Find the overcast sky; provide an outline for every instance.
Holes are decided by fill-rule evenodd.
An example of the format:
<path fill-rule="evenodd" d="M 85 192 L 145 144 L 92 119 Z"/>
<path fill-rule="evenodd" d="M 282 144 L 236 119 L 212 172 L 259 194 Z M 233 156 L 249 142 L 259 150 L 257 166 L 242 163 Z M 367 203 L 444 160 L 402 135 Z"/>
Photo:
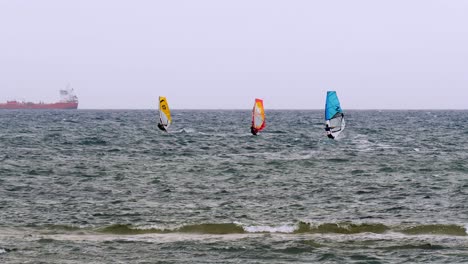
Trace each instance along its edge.
<path fill-rule="evenodd" d="M 53 102 L 59 99 L 58 91 L 70 83 L 79 97 L 81 109 L 155 109 L 159 95 L 167 96 L 171 109 L 250 109 L 256 97 L 263 98 L 265 107 L 271 109 L 323 109 L 326 90 L 336 90 L 344 109 L 468 109 L 468 1 L 462 0 L 353 0 L 332 1 L 295 0 L 69 0 L 0 0 L 0 102 L 12 99 Z"/>

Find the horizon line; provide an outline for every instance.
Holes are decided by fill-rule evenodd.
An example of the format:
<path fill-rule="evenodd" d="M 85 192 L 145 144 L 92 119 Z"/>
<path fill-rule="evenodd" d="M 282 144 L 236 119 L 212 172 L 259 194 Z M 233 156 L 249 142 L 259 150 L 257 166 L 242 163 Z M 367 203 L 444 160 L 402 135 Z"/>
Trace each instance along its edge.
<path fill-rule="evenodd" d="M 349 110 L 352 111 L 430 111 L 428 110 L 435 111 L 449 111 L 454 110 L 461 111 L 468 110 L 468 108 L 349 108 L 343 111 L 345 112 Z M 176 110 L 176 111 L 180 110 L 209 111 L 234 111 L 239 110 L 243 111 L 246 110 L 250 112 L 251 108 L 169 108 L 172 110 Z M 158 108 L 79 108 L 75 110 L 154 110 L 158 111 Z M 324 111 L 324 109 L 298 108 L 294 109 L 286 108 L 269 108 L 264 111 Z M 48 110 L 54 110 L 53 108 Z"/>

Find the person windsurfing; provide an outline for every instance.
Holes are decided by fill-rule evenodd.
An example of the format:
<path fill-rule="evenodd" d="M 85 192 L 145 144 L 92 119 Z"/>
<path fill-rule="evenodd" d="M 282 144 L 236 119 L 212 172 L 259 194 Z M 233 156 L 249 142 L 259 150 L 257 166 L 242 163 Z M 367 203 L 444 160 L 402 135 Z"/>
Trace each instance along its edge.
<path fill-rule="evenodd" d="M 330 127 L 328 123 L 327 123 L 325 127 L 325 130 L 328 138 L 334 139 L 334 136 L 332 134 L 331 129 L 335 127 Z"/>
<path fill-rule="evenodd" d="M 256 135 L 260 132 L 265 128 L 265 115 L 263 103 L 263 100 L 261 99 L 256 98 L 255 101 L 252 111 L 252 117 L 251 128 L 250 128 L 252 135 Z"/>
<path fill-rule="evenodd" d="M 167 132 L 167 131 L 164 125 L 160 123 L 157 124 L 157 125 L 160 130 Z"/>
<path fill-rule="evenodd" d="M 258 129 L 256 129 L 252 124 L 251 128 L 251 132 L 253 135 L 257 135 L 258 131 Z"/>

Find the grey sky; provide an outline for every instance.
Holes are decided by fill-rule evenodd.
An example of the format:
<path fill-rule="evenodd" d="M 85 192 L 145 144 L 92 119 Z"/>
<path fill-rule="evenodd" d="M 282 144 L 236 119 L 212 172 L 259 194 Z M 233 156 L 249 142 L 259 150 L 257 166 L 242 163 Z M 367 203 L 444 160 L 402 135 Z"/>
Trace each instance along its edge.
<path fill-rule="evenodd" d="M 130 1 L 106 0 L 0 0 L 0 102 L 15 98 L 36 101 L 54 101 L 58 99 L 58 90 L 71 83 L 80 99 L 80 108 L 130 108 L 147 109 L 156 108 L 157 96 L 166 95 L 171 108 L 187 109 L 200 108 L 251 108 L 255 97 L 264 98 L 266 108 L 295 109 L 323 109 L 326 90 L 336 90 L 344 109 L 446 108 L 455 109 L 468 109 L 468 1 L 460 0 L 317 1 L 309 0 L 163 0 L 134 0 Z"/>

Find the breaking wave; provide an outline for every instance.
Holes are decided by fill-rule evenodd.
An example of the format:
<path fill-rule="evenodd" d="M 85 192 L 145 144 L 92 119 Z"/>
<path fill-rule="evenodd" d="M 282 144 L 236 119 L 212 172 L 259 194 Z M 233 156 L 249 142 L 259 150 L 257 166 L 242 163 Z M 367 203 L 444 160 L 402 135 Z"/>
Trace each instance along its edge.
<path fill-rule="evenodd" d="M 149 227 L 137 227 L 130 225 L 115 224 L 104 228 L 97 230 L 104 233 L 117 234 L 125 234 L 132 235 L 137 234 L 160 233 L 190 233 L 213 234 L 236 234 L 245 233 L 245 230 L 240 226 L 233 223 L 222 223 L 218 224 L 209 223 L 201 224 L 186 225 L 176 228 L 169 229 Z"/>
<path fill-rule="evenodd" d="M 302 222 L 295 224 L 273 225 L 246 225 L 239 223 L 210 223 L 192 224 L 169 228 L 164 228 L 152 226 L 137 226 L 122 224 L 116 224 L 96 229 L 98 232 L 111 234 L 130 235 L 158 233 L 160 234 L 167 233 L 185 233 L 208 234 L 215 234 L 219 235 L 228 234 L 265 233 L 302 234 L 355 234 L 368 233 L 381 234 L 389 232 L 400 233 L 406 235 L 430 235 L 453 236 L 468 236 L 466 227 L 460 225 L 448 224 L 401 225 L 391 226 L 379 223 L 323 223 L 317 224 Z M 75 228 L 65 228 L 61 226 L 59 227 L 65 230 L 75 230 Z"/>

